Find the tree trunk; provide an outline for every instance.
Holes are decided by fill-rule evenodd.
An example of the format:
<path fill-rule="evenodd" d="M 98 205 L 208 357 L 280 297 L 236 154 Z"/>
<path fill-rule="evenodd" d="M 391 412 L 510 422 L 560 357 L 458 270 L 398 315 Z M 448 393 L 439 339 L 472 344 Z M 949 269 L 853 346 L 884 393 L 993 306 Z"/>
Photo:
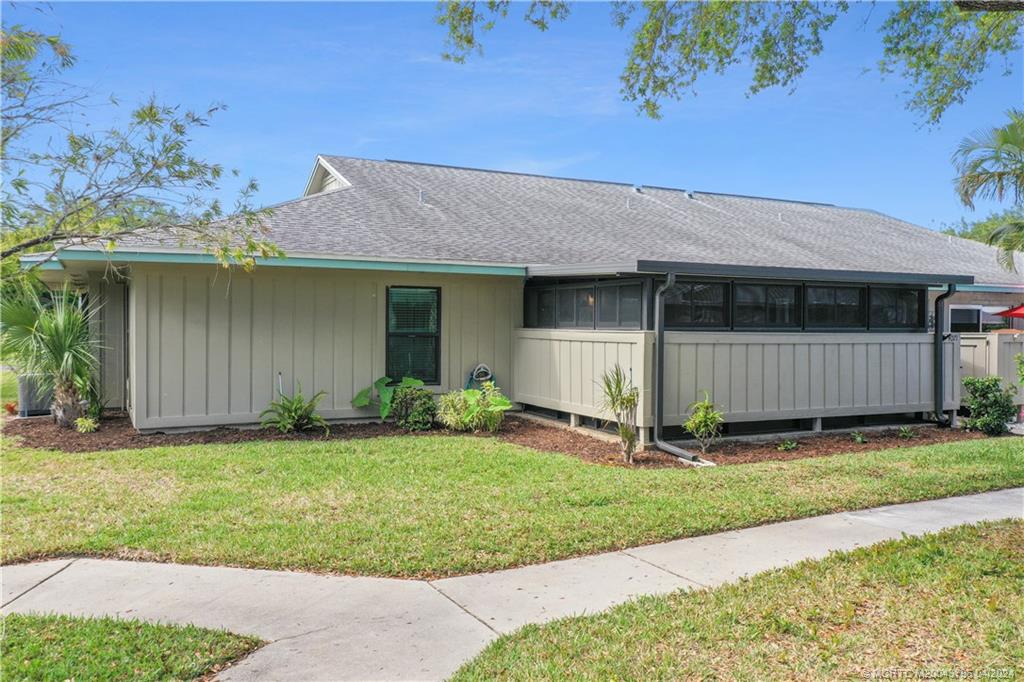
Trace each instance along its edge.
<path fill-rule="evenodd" d="M 54 400 L 51 409 L 54 420 L 59 427 L 66 428 L 74 428 L 76 419 L 83 415 L 83 406 L 77 391 L 73 386 L 63 386 L 57 385 L 54 391 Z"/>

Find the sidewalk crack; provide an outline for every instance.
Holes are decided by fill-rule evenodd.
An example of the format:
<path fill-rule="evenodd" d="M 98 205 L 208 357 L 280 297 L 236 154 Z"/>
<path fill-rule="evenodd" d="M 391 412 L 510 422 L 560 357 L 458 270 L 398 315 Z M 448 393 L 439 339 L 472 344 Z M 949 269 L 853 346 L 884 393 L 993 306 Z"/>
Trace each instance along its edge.
<path fill-rule="evenodd" d="M 456 606 L 465 613 L 470 616 L 500 637 L 502 634 L 489 624 L 448 595 L 430 581 L 426 581 L 426 583 L 439 594 Z"/>
<path fill-rule="evenodd" d="M 710 587 L 708 585 L 670 570 L 643 558 L 630 553 L 628 550 L 620 550 L 620 553 L 662 571 L 681 579 L 704 588 Z"/>
<path fill-rule="evenodd" d="M 77 559 L 72 559 L 67 564 L 51 574 L 48 575 L 4 603 L 0 604 L 0 608 L 8 606 L 29 592 L 35 589 L 50 579 L 64 571 L 77 561 Z"/>

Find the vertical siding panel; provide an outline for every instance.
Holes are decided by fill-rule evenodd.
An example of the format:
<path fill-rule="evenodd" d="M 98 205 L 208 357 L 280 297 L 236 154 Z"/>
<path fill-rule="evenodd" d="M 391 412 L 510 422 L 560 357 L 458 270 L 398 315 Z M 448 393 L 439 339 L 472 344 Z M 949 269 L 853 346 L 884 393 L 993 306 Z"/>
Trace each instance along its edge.
<path fill-rule="evenodd" d="M 916 404 L 920 403 L 924 400 L 921 395 L 920 376 L 920 362 L 921 344 L 917 343 L 912 343 L 907 346 L 906 368 L 907 374 L 907 385 L 908 389 L 907 400 L 909 404 Z"/>
<path fill-rule="evenodd" d="M 730 412 L 747 412 L 747 385 L 748 381 L 747 370 L 747 344 L 731 344 L 724 347 L 723 351 L 728 354 L 728 369 L 729 379 L 727 383 L 728 387 L 725 398 L 730 406 Z M 718 382 L 716 375 L 716 391 Z M 719 396 L 715 395 L 716 401 Z"/>
<path fill-rule="evenodd" d="M 931 404 L 933 398 L 933 375 L 932 366 L 934 354 L 933 349 L 933 344 L 929 343 L 921 345 L 919 373 L 922 398 L 922 402 Z"/>
<path fill-rule="evenodd" d="M 233 291 L 232 283 L 226 274 L 218 273 L 208 291 L 208 351 L 207 414 L 225 415 L 230 412 L 231 370 L 231 356 L 230 297 Z"/>
<path fill-rule="evenodd" d="M 165 275 L 162 284 L 162 315 L 160 319 L 160 334 L 162 338 L 162 351 L 159 355 L 161 383 L 160 405 L 159 416 L 183 416 L 184 321 L 184 278 L 180 275 Z"/>
<path fill-rule="evenodd" d="M 881 363 L 882 403 L 885 405 L 890 405 L 894 402 L 895 392 L 894 343 L 884 343 L 881 347 Z"/>
<path fill-rule="evenodd" d="M 908 392 L 907 387 L 908 376 L 907 365 L 907 344 L 902 342 L 894 345 L 894 404 L 899 405 L 903 405 L 907 404 L 907 396 Z"/>
<path fill-rule="evenodd" d="M 315 323 L 314 314 L 315 280 L 310 277 L 295 277 L 294 282 L 293 301 L 292 335 L 293 343 L 292 362 L 294 381 L 296 391 L 300 384 L 307 399 L 312 394 L 315 381 L 314 335 Z"/>
<path fill-rule="evenodd" d="M 805 410 L 811 407 L 810 386 L 810 349 L 808 344 L 802 342 L 794 344 L 794 376 L 796 409 Z"/>
<path fill-rule="evenodd" d="M 763 379 L 764 373 L 763 346 L 759 344 L 748 344 L 746 348 L 746 365 L 745 378 L 747 385 L 745 400 L 746 412 L 758 412 L 763 411 L 763 390 L 764 384 Z"/>
<path fill-rule="evenodd" d="M 478 337 L 476 358 L 466 358 L 461 371 L 466 376 L 480 362 L 486 363 L 492 370 L 496 372 L 495 340 L 496 308 L 497 303 L 495 285 L 478 286 L 480 292 L 478 312 L 476 323 Z"/>
<path fill-rule="evenodd" d="M 273 391 L 278 389 L 278 372 L 281 377 L 280 382 L 285 392 L 291 394 L 295 392 L 295 378 L 293 365 L 295 332 L 295 280 L 291 277 L 274 277 L 273 318 Z"/>
<path fill-rule="evenodd" d="M 335 308 L 333 315 L 333 387 L 332 404 L 334 409 L 339 410 L 351 409 L 350 401 L 359 390 L 354 383 L 354 346 L 353 339 L 355 325 L 359 323 L 354 317 L 354 289 L 350 280 L 333 281 Z"/>
<path fill-rule="evenodd" d="M 379 317 L 377 313 L 378 305 L 377 282 L 359 279 L 352 280 L 354 320 L 352 344 L 353 390 L 357 392 L 385 374 L 383 367 L 384 359 L 383 340 L 378 340 L 378 331 L 375 327 Z M 379 304 L 383 312 L 386 298 L 386 287 L 381 287 Z M 380 332 L 384 333 L 386 321 L 382 319 Z"/>
<path fill-rule="evenodd" d="M 796 409 L 796 383 L 795 360 L 795 344 L 788 343 L 780 346 L 778 367 L 779 379 L 779 403 L 778 408 L 783 411 Z"/>
<path fill-rule="evenodd" d="M 855 383 L 854 372 L 854 345 L 845 343 L 839 346 L 839 373 L 838 371 L 840 392 L 839 397 L 839 404 L 845 408 L 854 406 L 854 387 Z"/>
<path fill-rule="evenodd" d="M 809 346 L 810 405 L 812 408 L 820 409 L 825 407 L 825 387 L 826 381 L 824 380 L 825 364 L 825 355 L 823 345 L 815 343 Z"/>
<path fill-rule="evenodd" d="M 512 309 L 508 302 L 512 300 L 512 289 L 505 283 L 496 286 L 495 294 L 496 300 L 495 309 L 493 351 L 490 361 L 490 366 L 495 373 L 499 384 L 508 394 L 513 389 L 514 377 L 511 367 L 511 334 L 514 327 Z M 520 295 L 520 305 L 523 300 Z"/>
<path fill-rule="evenodd" d="M 184 317 L 183 336 L 184 363 L 182 370 L 183 392 L 183 415 L 205 415 L 207 411 L 207 357 L 208 305 L 210 281 L 206 276 L 190 276 L 184 278 L 185 287 L 184 291 L 183 312 Z"/>
<path fill-rule="evenodd" d="M 697 345 L 689 342 L 677 345 L 680 355 L 680 375 L 678 379 L 677 403 L 679 407 L 677 414 L 681 415 L 686 412 L 686 408 L 693 402 L 697 392 L 698 372 Z"/>
<path fill-rule="evenodd" d="M 780 385 L 779 362 L 779 346 L 775 344 L 768 344 L 763 347 L 763 398 L 762 409 L 769 412 L 778 412 L 780 408 Z"/>
<path fill-rule="evenodd" d="M 251 320 L 252 306 L 253 278 L 248 276 L 238 276 L 231 282 L 230 309 L 230 351 L 229 355 L 231 388 L 229 412 L 233 414 L 244 414 L 252 411 L 252 347 L 255 331 Z"/>
<path fill-rule="evenodd" d="M 680 393 L 682 369 L 680 365 L 681 361 L 681 349 L 684 347 L 679 344 L 672 344 L 666 343 L 665 352 L 665 370 L 663 375 L 665 383 L 664 398 L 664 415 L 678 415 L 682 413 Z"/>
<path fill-rule="evenodd" d="M 594 344 L 586 343 L 581 346 L 581 355 L 580 360 L 582 372 L 584 376 L 590 376 L 596 379 L 601 376 L 594 371 Z M 600 388 L 596 385 L 595 381 L 581 381 L 581 400 L 584 404 L 593 405 L 600 404 Z"/>
<path fill-rule="evenodd" d="M 447 362 L 445 373 L 447 380 L 445 388 L 453 390 L 461 387 L 462 379 L 459 375 L 464 362 L 463 339 L 462 330 L 464 324 L 471 324 L 471 320 L 464 321 L 465 292 L 469 286 L 458 282 L 445 287 L 442 292 L 442 348 L 447 350 L 443 355 Z"/>
<path fill-rule="evenodd" d="M 714 372 L 710 387 L 702 387 L 710 393 L 713 400 L 725 412 L 736 412 L 731 391 L 731 351 L 732 345 L 711 345 L 714 361 Z M 698 400 L 703 398 L 703 392 L 698 396 Z"/>
<path fill-rule="evenodd" d="M 253 279 L 250 315 L 252 319 L 251 368 L 251 412 L 258 413 L 265 409 L 274 396 L 276 383 L 273 355 L 274 324 L 274 279 L 268 275 Z"/>
<path fill-rule="evenodd" d="M 864 406 L 868 404 L 868 384 L 869 380 L 868 371 L 868 345 L 861 343 L 857 343 L 853 349 L 853 404 L 857 406 Z"/>
<path fill-rule="evenodd" d="M 828 408 L 837 408 L 840 404 L 840 373 L 839 350 L 837 344 L 828 344 L 824 346 L 824 371 L 823 375 L 824 391 L 824 405 Z"/>
<path fill-rule="evenodd" d="M 147 380 L 146 388 L 147 417 L 154 418 L 162 416 L 161 409 L 162 376 L 161 375 L 163 351 L 162 322 L 164 313 L 163 306 L 163 278 L 159 274 L 146 274 L 147 286 L 146 310 L 142 311 L 145 317 L 141 322 L 147 326 Z"/>
<path fill-rule="evenodd" d="M 868 406 L 876 406 L 882 404 L 881 358 L 881 345 L 878 343 L 870 343 L 868 346 Z"/>
<path fill-rule="evenodd" d="M 334 382 L 334 342 L 332 338 L 335 316 L 335 287 L 332 279 L 320 276 L 313 281 L 314 291 L 310 293 L 313 297 L 313 316 L 314 320 L 313 333 L 313 383 L 309 388 L 310 396 L 322 390 L 329 394 L 321 404 L 323 409 L 332 408 L 336 401 Z"/>
<path fill-rule="evenodd" d="M 572 371 L 573 365 L 571 355 L 571 341 L 561 341 L 559 348 L 559 381 L 557 394 L 561 401 L 571 402 L 571 397 Z"/>
<path fill-rule="evenodd" d="M 477 327 L 481 312 L 481 308 L 485 307 L 481 300 L 481 289 L 477 286 L 467 286 L 462 289 L 464 302 L 463 311 L 463 319 L 460 332 L 463 351 L 455 370 L 455 375 L 460 383 L 465 380 L 465 376 L 474 364 L 480 361 L 476 359 L 479 355 L 479 331 Z M 567 347 L 564 352 L 568 352 Z"/>

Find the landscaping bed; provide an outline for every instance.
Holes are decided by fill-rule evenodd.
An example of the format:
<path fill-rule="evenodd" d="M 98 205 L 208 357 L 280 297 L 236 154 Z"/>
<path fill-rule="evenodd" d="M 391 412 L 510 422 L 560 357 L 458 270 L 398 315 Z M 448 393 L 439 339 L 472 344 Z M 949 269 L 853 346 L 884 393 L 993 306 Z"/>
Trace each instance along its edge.
<path fill-rule="evenodd" d="M 273 440 L 69 453 L 21 447 L 5 441 L 0 459 L 5 481 L 0 493 L 0 514 L 4 520 L 0 559 L 3 563 L 76 555 L 364 575 L 430 578 L 494 570 L 834 512 L 1024 486 L 1020 438 L 995 438 L 790 461 L 703 468 L 631 468 L 591 465 L 577 458 L 526 448 L 494 438 L 434 435 L 302 441 Z"/>
<path fill-rule="evenodd" d="M 283 434 L 274 429 L 260 428 L 249 429 L 223 428 L 191 432 L 142 434 L 135 430 L 125 413 L 113 413 L 103 418 L 99 431 L 87 433 L 58 428 L 49 418 L 6 419 L 3 428 L 5 435 L 19 437 L 23 446 L 67 452 L 84 452 L 171 446 L 242 443 L 257 441 L 306 441 L 345 440 L 404 435 L 465 435 L 441 429 L 428 432 L 409 434 L 390 422 L 343 423 L 331 425 L 328 437 L 320 430 Z M 716 443 L 706 457 L 719 465 L 743 464 L 764 461 L 782 461 L 984 438 L 980 433 L 924 425 L 913 428 L 914 438 L 901 438 L 897 429 L 865 432 L 867 443 L 855 443 L 848 432 L 800 436 L 796 450 L 779 451 L 778 445 L 783 439 L 760 441 L 727 441 Z M 573 430 L 543 423 L 538 420 L 509 415 L 495 437 L 503 441 L 547 452 L 559 452 L 596 464 L 624 466 L 618 444 Z M 653 449 L 636 453 L 633 468 L 690 468 L 688 464 L 671 455 Z"/>
<path fill-rule="evenodd" d="M 13 614 L 2 617 L 4 636 L 0 664 L 7 679 L 26 680 L 179 680 L 212 679 L 215 674 L 263 644 L 260 639 L 192 626 L 175 626 L 109 618 L 87 618 L 53 615 L 28 615 Z"/>
<path fill-rule="evenodd" d="M 763 574 L 719 588 L 641 598 L 596 615 L 564 619 L 543 625 L 531 625 L 497 640 L 454 676 L 454 680 L 535 680 L 539 679 L 658 680 L 1019 679 L 1024 644 L 1024 521 L 1008 521 L 957 528 L 934 535 L 890 542 Z"/>

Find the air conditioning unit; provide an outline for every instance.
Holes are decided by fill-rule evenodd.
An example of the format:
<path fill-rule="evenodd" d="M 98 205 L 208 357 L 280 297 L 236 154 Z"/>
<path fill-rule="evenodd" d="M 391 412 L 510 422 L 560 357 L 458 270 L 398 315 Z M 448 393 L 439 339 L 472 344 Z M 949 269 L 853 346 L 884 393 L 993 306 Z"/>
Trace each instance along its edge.
<path fill-rule="evenodd" d="M 39 386 L 38 375 L 27 374 L 18 376 L 18 392 L 19 416 L 24 417 L 46 415 L 50 414 L 53 395 L 52 390 L 42 390 Z"/>

